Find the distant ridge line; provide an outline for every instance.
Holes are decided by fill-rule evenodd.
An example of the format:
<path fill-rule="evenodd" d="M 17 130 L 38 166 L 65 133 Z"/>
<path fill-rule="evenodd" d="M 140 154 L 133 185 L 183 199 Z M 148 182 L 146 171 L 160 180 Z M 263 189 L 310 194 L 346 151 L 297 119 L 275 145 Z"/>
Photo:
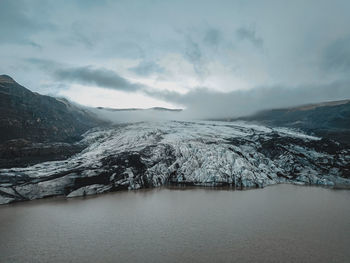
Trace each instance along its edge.
<path fill-rule="evenodd" d="M 100 107 L 95 107 L 100 110 L 115 111 L 144 111 L 153 110 L 162 111 L 179 112 L 183 110 L 184 109 L 173 109 L 160 107 L 142 108 L 119 108 L 121 109 L 116 108 Z"/>

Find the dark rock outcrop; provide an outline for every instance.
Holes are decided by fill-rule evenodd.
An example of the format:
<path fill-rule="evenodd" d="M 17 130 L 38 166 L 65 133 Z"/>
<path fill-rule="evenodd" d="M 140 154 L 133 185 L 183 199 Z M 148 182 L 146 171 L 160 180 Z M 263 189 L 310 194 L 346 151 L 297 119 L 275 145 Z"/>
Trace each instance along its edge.
<path fill-rule="evenodd" d="M 86 147 L 82 144 L 76 143 L 51 142 L 43 143 L 36 143 L 23 139 L 13 139 L 0 144 L 0 168 L 19 167 L 29 165 L 46 161 L 61 160 L 68 158 L 74 154 L 78 153 Z"/>

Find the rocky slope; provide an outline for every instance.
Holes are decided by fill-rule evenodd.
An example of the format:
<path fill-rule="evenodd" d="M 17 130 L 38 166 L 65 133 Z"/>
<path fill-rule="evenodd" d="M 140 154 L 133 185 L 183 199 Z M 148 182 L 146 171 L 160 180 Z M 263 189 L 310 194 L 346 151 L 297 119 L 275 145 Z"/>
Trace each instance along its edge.
<path fill-rule="evenodd" d="M 34 93 L 20 85 L 10 77 L 6 75 L 0 75 L 0 167 L 8 167 L 26 165 L 38 161 L 60 159 L 64 158 L 71 153 L 76 153 L 80 151 L 82 147 L 71 143 L 81 139 L 81 135 L 89 129 L 102 123 L 91 114 L 91 113 L 63 99 L 59 99 Z"/>
<path fill-rule="evenodd" d="M 63 195 L 68 197 L 81 196 L 125 189 L 135 189 L 160 186 L 168 183 L 202 185 L 231 185 L 236 188 L 259 187 L 280 183 L 289 183 L 323 185 L 329 186 L 350 185 L 350 150 L 340 144 L 330 140 L 311 136 L 285 128 L 271 128 L 240 122 L 183 122 L 170 121 L 166 122 L 152 122 L 138 123 L 110 128 L 93 129 L 86 133 L 81 143 L 89 146 L 81 152 L 63 161 L 50 161 L 24 168 L 0 169 L 0 203 L 6 203 L 58 195 Z"/>

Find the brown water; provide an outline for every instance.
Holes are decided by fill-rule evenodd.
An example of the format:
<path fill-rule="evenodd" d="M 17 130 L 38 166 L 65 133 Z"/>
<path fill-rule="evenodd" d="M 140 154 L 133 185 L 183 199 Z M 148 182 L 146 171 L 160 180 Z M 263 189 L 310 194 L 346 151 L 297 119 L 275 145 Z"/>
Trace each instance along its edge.
<path fill-rule="evenodd" d="M 14 204 L 0 207 L 0 262 L 174 262 L 335 262 L 350 262 L 350 191 L 288 185 L 278 185 L 262 189 L 242 191 L 205 189 L 201 188 L 171 189 L 167 188 L 114 193 L 87 198 L 69 199 L 58 198 Z"/>

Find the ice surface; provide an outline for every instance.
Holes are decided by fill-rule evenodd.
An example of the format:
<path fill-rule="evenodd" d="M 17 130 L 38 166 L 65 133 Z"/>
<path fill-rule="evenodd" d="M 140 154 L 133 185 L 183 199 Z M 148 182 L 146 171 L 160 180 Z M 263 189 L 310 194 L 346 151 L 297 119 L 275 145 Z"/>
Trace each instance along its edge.
<path fill-rule="evenodd" d="M 9 178 L 8 182 L 0 183 L 0 202 L 5 203 L 14 200 L 32 199 L 55 195 L 79 196 L 123 189 L 135 189 L 158 186 L 168 183 L 182 183 L 198 185 L 218 185 L 229 184 L 235 187 L 263 187 L 267 185 L 287 182 L 291 183 L 333 185 L 338 183 L 349 184 L 346 167 L 350 160 L 349 150 L 341 148 L 334 143 L 335 150 L 331 153 L 321 138 L 307 135 L 298 131 L 282 128 L 271 128 L 243 122 L 195 121 L 191 122 L 175 121 L 163 121 L 159 122 L 143 122 L 102 129 L 93 129 L 84 134 L 83 143 L 89 145 L 82 152 L 66 160 L 46 162 L 24 168 L 0 169 L 0 178 Z"/>

